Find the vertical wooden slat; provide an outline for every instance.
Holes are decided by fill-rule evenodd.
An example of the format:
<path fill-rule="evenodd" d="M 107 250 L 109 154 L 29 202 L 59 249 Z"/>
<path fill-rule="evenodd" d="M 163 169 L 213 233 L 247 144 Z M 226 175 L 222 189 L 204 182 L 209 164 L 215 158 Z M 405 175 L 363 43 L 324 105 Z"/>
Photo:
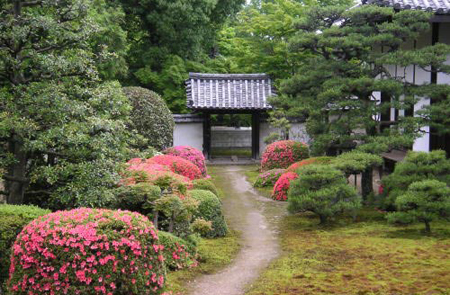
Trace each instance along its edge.
<path fill-rule="evenodd" d="M 259 157 L 259 150 L 260 146 L 259 144 L 260 136 L 259 138 L 260 130 L 260 116 L 259 112 L 256 112 L 252 113 L 252 158 L 254 159 L 258 159 Z"/>

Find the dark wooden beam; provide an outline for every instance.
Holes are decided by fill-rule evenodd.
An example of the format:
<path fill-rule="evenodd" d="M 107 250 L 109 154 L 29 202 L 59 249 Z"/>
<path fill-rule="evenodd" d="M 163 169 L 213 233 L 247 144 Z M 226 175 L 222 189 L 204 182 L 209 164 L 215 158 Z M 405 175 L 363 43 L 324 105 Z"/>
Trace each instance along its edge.
<path fill-rule="evenodd" d="M 259 157 L 259 152 L 260 146 L 259 142 L 260 138 L 260 113 L 253 113 L 252 116 L 252 158 L 254 159 L 258 159 Z"/>
<path fill-rule="evenodd" d="M 211 114 L 209 113 L 204 113 L 203 116 L 204 116 L 203 125 L 203 153 L 206 159 L 211 159 Z"/>

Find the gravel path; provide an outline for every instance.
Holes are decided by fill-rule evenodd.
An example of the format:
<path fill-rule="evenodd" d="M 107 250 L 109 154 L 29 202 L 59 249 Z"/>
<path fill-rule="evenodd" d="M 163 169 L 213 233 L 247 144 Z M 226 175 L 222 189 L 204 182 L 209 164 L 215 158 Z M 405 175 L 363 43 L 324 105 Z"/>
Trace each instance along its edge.
<path fill-rule="evenodd" d="M 224 184 L 222 188 L 226 196 L 223 202 L 225 215 L 229 226 L 241 233 L 241 249 L 234 262 L 218 273 L 200 277 L 192 283 L 191 294 L 196 295 L 206 294 L 210 295 L 217 294 L 225 294 L 229 295 L 244 294 L 245 290 L 259 275 L 260 271 L 267 267 L 271 260 L 278 256 L 280 250 L 277 239 L 277 221 L 285 211 L 285 203 L 276 202 L 259 195 L 246 180 L 243 172 L 247 168 L 244 166 L 224 166 L 220 173 Z"/>

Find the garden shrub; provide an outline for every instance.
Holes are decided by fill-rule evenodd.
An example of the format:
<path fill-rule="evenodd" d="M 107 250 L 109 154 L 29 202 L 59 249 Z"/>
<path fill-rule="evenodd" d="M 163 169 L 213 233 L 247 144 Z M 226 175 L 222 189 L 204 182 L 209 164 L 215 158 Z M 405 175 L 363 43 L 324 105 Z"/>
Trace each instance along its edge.
<path fill-rule="evenodd" d="M 194 219 L 199 218 L 212 222 L 212 231 L 203 236 L 208 237 L 221 237 L 226 235 L 228 230 L 222 211 L 222 205 L 218 197 L 211 192 L 206 190 L 192 190 L 188 191 L 188 195 L 195 199 L 199 201 L 199 205 L 197 210 L 194 215 Z"/>
<path fill-rule="evenodd" d="M 300 161 L 309 157 L 309 150 L 307 145 L 303 143 L 290 140 L 284 140 L 275 142 L 267 146 L 262 156 L 261 166 L 261 170 L 264 171 L 272 169 L 279 168 L 285 169 L 290 165 L 298 161 Z"/>
<path fill-rule="evenodd" d="M 409 185 L 415 182 L 430 179 L 436 179 L 450 185 L 450 160 L 446 158 L 445 152 L 438 150 L 439 151 L 425 152 L 416 152 L 410 151 L 402 162 L 397 163 L 395 167 L 394 172 L 382 179 L 382 183 L 386 197 L 384 204 L 384 208 L 391 210 L 395 209 L 395 201 L 399 195 L 401 195 L 408 189 Z"/>
<path fill-rule="evenodd" d="M 286 170 L 284 169 L 272 169 L 258 175 L 257 179 L 253 185 L 255 187 L 273 187 L 282 174 L 286 172 Z"/>
<path fill-rule="evenodd" d="M 103 209 L 95 209 L 81 208 L 68 211 L 60 211 L 40 217 L 26 226 L 15 241 L 11 258 L 10 278 L 8 282 L 9 291 L 13 294 L 91 294 L 96 293 L 113 294 L 156 294 L 163 287 L 164 279 L 163 247 L 158 240 L 157 232 L 147 217 L 137 213 L 126 211 L 115 211 Z"/>
<path fill-rule="evenodd" d="M 324 223 L 331 217 L 339 213 L 346 211 L 353 211 L 361 207 L 361 201 L 355 189 L 348 185 L 345 177 L 342 172 L 331 166 L 327 165 L 310 165 L 298 170 L 300 174 L 297 180 L 292 181 L 288 197 L 288 210 L 293 213 L 307 211 L 315 212 L 320 217 L 320 223 Z"/>
<path fill-rule="evenodd" d="M 192 181 L 192 189 L 205 190 L 211 191 L 211 192 L 217 196 L 219 196 L 219 193 L 217 188 L 211 180 L 207 179 L 197 179 Z"/>
<path fill-rule="evenodd" d="M 296 172 L 297 169 L 304 166 L 312 164 L 327 164 L 331 163 L 334 158 L 335 157 L 312 157 L 314 158 L 310 158 L 294 163 L 287 168 L 286 171 L 289 172 Z"/>
<path fill-rule="evenodd" d="M 290 186 L 290 182 L 295 179 L 298 178 L 298 174 L 293 172 L 286 172 L 279 178 L 275 184 L 273 189 L 272 198 L 279 201 L 286 201 L 287 199 L 288 193 Z"/>
<path fill-rule="evenodd" d="M 114 207 L 120 209 L 138 212 L 142 214 L 147 215 L 152 212 L 153 204 L 157 199 L 161 197 L 162 192 L 160 187 L 145 182 L 141 182 L 134 185 L 122 186 L 119 190 L 116 203 Z"/>
<path fill-rule="evenodd" d="M 151 146 L 159 150 L 169 147 L 172 145 L 173 138 L 174 122 L 173 116 L 163 99 L 156 93 L 147 89 L 139 87 L 124 87 L 123 92 L 128 98 L 132 106 L 132 110 L 130 115 L 131 119 L 130 128 L 136 130 L 141 135 L 148 140 L 148 144 L 144 145 L 138 146 L 139 150 L 144 150 Z"/>
<path fill-rule="evenodd" d="M 340 155 L 335 158 L 335 161 L 333 161 L 333 165 L 339 170 L 343 172 L 347 177 L 353 174 L 358 174 L 362 173 L 368 169 L 371 169 L 376 166 L 380 166 L 383 164 L 383 160 L 380 156 L 359 151 L 355 150 L 353 151 L 347 152 Z"/>
<path fill-rule="evenodd" d="M 40 216 L 50 213 L 51 211 L 34 206 L 22 205 L 14 205 L 2 204 L 0 207 L 0 293 L 5 280 L 7 279 L 10 261 L 11 248 L 17 236 L 21 231 L 23 227 L 33 220 Z"/>
<path fill-rule="evenodd" d="M 171 147 L 162 152 L 165 154 L 174 156 L 178 156 L 187 160 L 191 162 L 197 166 L 200 170 L 204 178 L 207 174 L 206 167 L 205 158 L 202 152 L 199 150 L 190 146 L 174 146 L 176 147 Z"/>
<path fill-rule="evenodd" d="M 196 246 L 170 233 L 162 231 L 158 231 L 159 242 L 164 246 L 163 253 L 166 268 L 170 270 L 177 270 L 189 267 L 197 266 L 197 255 Z"/>
<path fill-rule="evenodd" d="M 194 164 L 188 160 L 182 158 L 178 156 L 166 155 L 159 155 L 154 157 L 147 160 L 148 163 L 153 163 L 157 164 L 164 165 L 170 168 L 172 172 L 179 174 L 188 178 L 191 180 L 202 178 L 202 174 L 199 168 Z"/>
<path fill-rule="evenodd" d="M 388 214 L 387 217 L 390 222 L 394 222 L 409 223 L 418 221 L 424 223 L 426 232 L 431 232 L 430 222 L 440 218 L 446 218 L 450 217 L 450 189 L 446 183 L 430 179 L 412 183 L 404 194 L 398 196 L 395 202 L 398 212 L 393 212 Z"/>

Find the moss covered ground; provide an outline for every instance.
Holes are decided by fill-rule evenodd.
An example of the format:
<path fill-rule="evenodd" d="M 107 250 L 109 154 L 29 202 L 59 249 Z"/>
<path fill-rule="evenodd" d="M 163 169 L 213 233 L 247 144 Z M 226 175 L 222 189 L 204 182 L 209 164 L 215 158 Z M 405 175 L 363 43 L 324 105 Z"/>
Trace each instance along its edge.
<path fill-rule="evenodd" d="M 332 225 L 318 226 L 319 220 L 315 215 L 308 213 L 283 216 L 280 228 L 280 241 L 282 249 L 282 255 L 272 263 L 252 285 L 246 294 L 450 294 L 450 224 L 446 222 L 434 222 L 432 226 L 433 234 L 424 235 L 422 224 L 406 226 L 394 226 L 386 223 L 383 212 L 367 207 L 360 212 L 355 221 L 351 216 L 344 216 L 335 220 Z M 254 181 L 257 175 L 256 169 L 252 168 L 246 174 L 249 181 Z M 267 195 L 267 188 L 260 192 Z"/>

